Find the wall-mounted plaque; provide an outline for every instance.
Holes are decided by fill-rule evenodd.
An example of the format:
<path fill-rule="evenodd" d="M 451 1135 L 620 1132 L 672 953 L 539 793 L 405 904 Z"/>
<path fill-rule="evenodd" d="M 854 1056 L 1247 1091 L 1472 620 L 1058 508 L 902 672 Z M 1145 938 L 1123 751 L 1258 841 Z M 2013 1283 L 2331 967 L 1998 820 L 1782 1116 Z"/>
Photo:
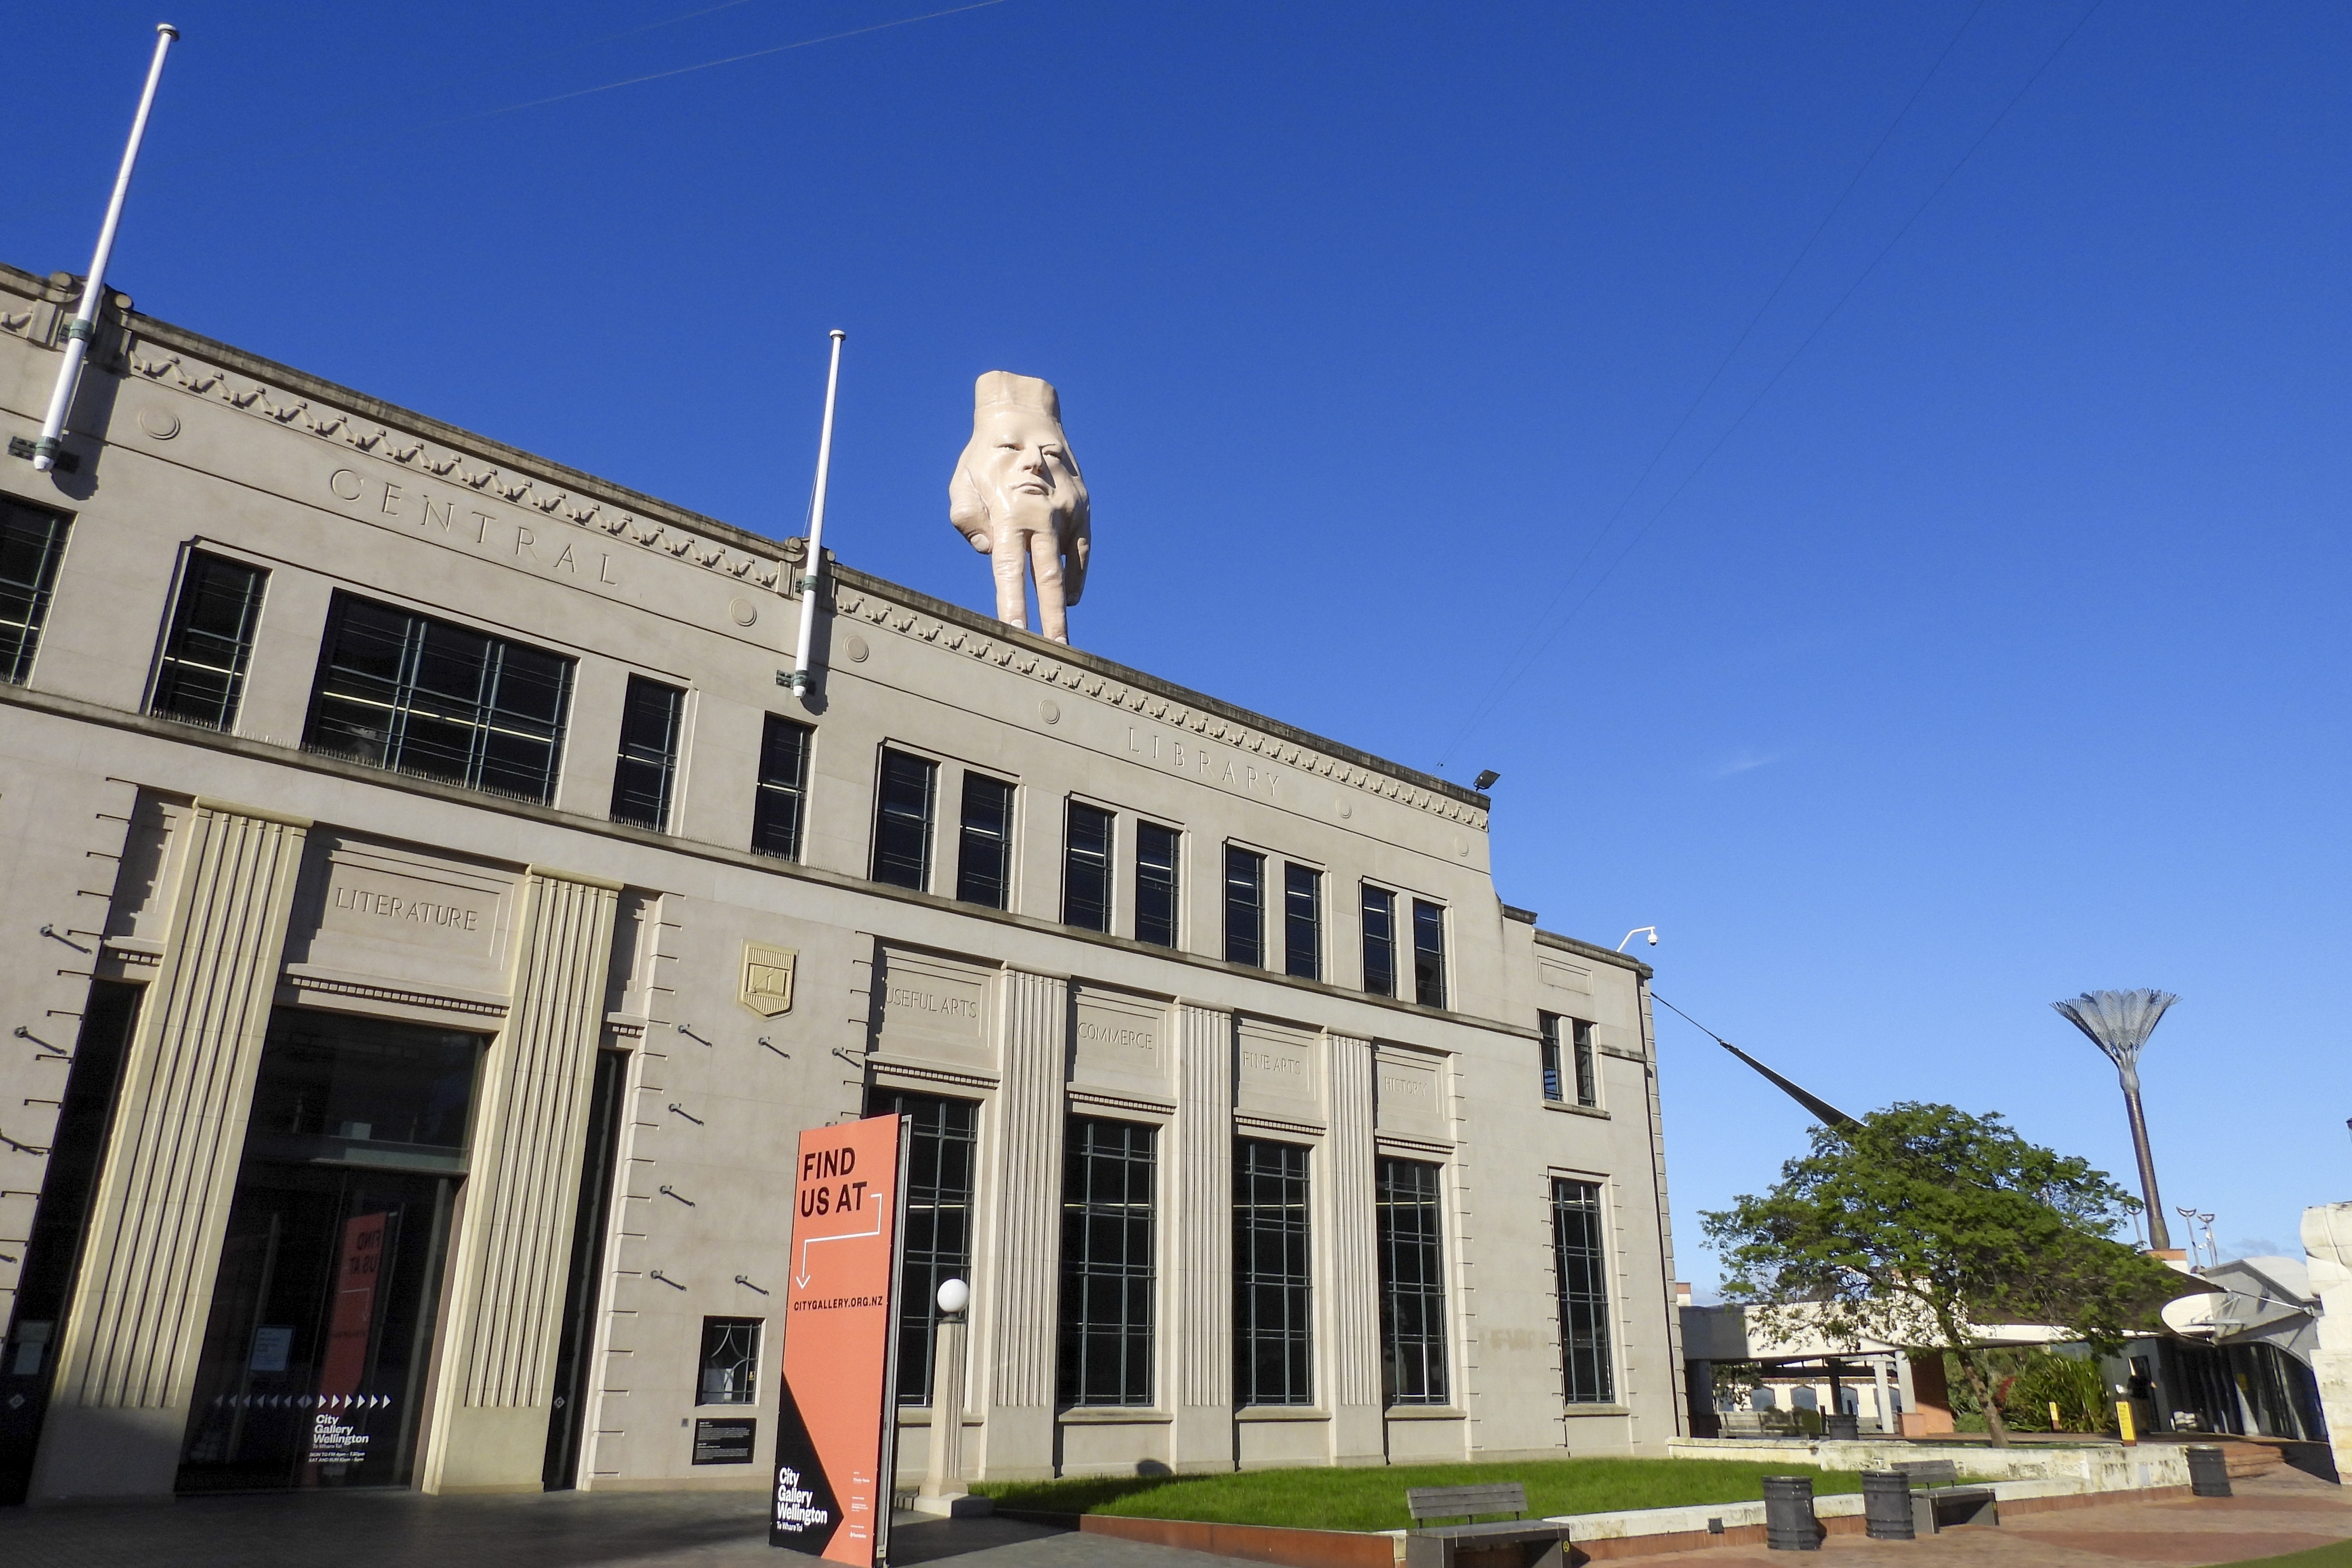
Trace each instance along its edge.
<path fill-rule="evenodd" d="M 700 1418 L 694 1423 L 691 1464 L 750 1464 L 753 1462 L 757 1419 L 751 1417 Z"/>

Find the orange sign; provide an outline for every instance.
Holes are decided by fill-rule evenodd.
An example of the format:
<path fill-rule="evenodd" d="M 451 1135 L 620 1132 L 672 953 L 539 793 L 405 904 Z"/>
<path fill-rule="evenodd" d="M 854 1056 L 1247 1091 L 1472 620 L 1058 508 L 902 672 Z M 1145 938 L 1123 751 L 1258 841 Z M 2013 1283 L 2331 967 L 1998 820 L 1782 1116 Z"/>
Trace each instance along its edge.
<path fill-rule="evenodd" d="M 902 1162 L 901 1117 L 887 1115 L 804 1132 L 800 1137 L 770 1543 L 863 1568 L 881 1561 L 888 1527 L 895 1440 L 895 1358 Z"/>

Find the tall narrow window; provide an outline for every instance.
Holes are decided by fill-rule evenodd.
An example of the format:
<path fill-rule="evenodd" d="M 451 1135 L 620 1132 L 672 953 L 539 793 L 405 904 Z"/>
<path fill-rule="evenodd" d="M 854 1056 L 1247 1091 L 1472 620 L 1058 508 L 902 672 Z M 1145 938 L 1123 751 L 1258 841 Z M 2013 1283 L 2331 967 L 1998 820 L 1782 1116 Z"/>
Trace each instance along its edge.
<path fill-rule="evenodd" d="M 1548 1102 L 1558 1103 L 1564 1100 L 1559 1026 L 1562 1020 L 1557 1015 L 1539 1013 L 1541 1080 L 1543 1098 Z"/>
<path fill-rule="evenodd" d="M 267 572 L 241 562 L 194 551 L 188 559 L 149 708 L 155 715 L 226 732 L 234 728 L 257 625 Z"/>
<path fill-rule="evenodd" d="M 998 909 L 1008 908 L 1014 787 L 1008 782 L 967 770 L 963 780 L 958 862 L 958 899 Z"/>
<path fill-rule="evenodd" d="M 0 680 L 19 685 L 28 680 L 51 600 L 56 574 L 67 540 L 70 519 L 62 514 L 0 497 Z"/>
<path fill-rule="evenodd" d="M 1155 1129 L 1140 1124 L 1073 1117 L 1066 1129 L 1056 1397 L 1063 1406 L 1149 1406 L 1152 1396 Z"/>
<path fill-rule="evenodd" d="M 679 735 L 686 694 L 681 689 L 633 675 L 628 679 L 610 814 L 614 821 L 661 831 L 667 828 L 677 770 Z"/>
<path fill-rule="evenodd" d="M 1572 1025 L 1572 1040 L 1577 1101 L 1580 1105 L 1598 1106 L 1597 1064 L 1592 1023 L 1580 1020 L 1570 1020 Z"/>
<path fill-rule="evenodd" d="M 1321 873 L 1308 867 L 1286 862 L 1284 917 L 1286 973 L 1293 977 L 1321 979 Z"/>
<path fill-rule="evenodd" d="M 1113 813 L 1073 800 L 1067 808 L 1064 897 L 1064 921 L 1070 925 L 1096 931 L 1108 931 L 1110 904 L 1110 862 Z"/>
<path fill-rule="evenodd" d="M 894 750 L 882 752 L 875 835 L 873 880 L 923 891 L 929 889 L 936 773 L 936 765 L 929 760 Z"/>
<path fill-rule="evenodd" d="M 1614 1396 L 1600 1186 L 1596 1184 L 1555 1178 L 1551 1184 L 1558 1291 L 1566 1401 L 1570 1403 L 1610 1403 Z"/>
<path fill-rule="evenodd" d="M 1439 1166 L 1384 1156 L 1376 1161 L 1376 1240 L 1381 1276 L 1384 1395 L 1391 1405 L 1445 1405 L 1448 1388 Z"/>
<path fill-rule="evenodd" d="M 814 732 L 812 727 L 772 714 L 765 716 L 755 805 L 751 848 L 753 852 L 788 860 L 800 859 L 805 818 L 808 759 Z"/>
<path fill-rule="evenodd" d="M 1265 856 L 1230 845 L 1225 848 L 1225 960 L 1253 966 L 1264 965 L 1263 915 Z"/>
<path fill-rule="evenodd" d="M 1396 990 L 1395 894 L 1366 883 L 1362 888 L 1361 913 L 1364 988 L 1370 994 L 1393 998 Z"/>
<path fill-rule="evenodd" d="M 1308 1153 L 1303 1146 L 1244 1138 L 1236 1142 L 1234 1260 L 1235 1288 L 1235 1399 L 1241 1406 L 1312 1405 Z"/>
<path fill-rule="evenodd" d="M 571 658 L 340 592 L 333 601 L 304 738 L 305 748 L 382 768 L 544 803 L 553 798 L 574 664 Z"/>
<path fill-rule="evenodd" d="M 1417 899 L 1412 902 L 1412 925 L 1415 1000 L 1422 1005 L 1441 1009 L 1446 1006 L 1444 933 L 1444 912 L 1441 905 Z"/>
<path fill-rule="evenodd" d="M 1176 946 L 1179 907 L 1179 852 L 1181 837 L 1176 830 L 1150 821 L 1138 821 L 1136 829 L 1136 906 L 1135 936 L 1138 941 L 1171 947 Z"/>
<path fill-rule="evenodd" d="M 43 1190 L 16 1253 L 23 1261 L 15 1281 L 14 1320 L 0 1312 L 0 1507 L 24 1503 L 62 1337 L 58 1332 L 73 1304 L 77 1254 L 110 1140 L 118 1078 L 147 987 L 98 979 L 89 989 L 69 1061 L 56 1068 L 65 1074 L 62 1100 L 51 1126 Z"/>
<path fill-rule="evenodd" d="M 762 1319 L 706 1316 L 703 1322 L 697 1405 L 749 1405 L 755 1402 L 757 1370 Z"/>
<path fill-rule="evenodd" d="M 970 1279 L 978 1106 L 974 1102 L 877 1089 L 868 1095 L 866 1115 L 898 1113 L 909 1121 L 898 1347 L 898 1404 L 928 1407 L 935 1382 L 934 1353 L 938 1287 L 949 1279 Z"/>

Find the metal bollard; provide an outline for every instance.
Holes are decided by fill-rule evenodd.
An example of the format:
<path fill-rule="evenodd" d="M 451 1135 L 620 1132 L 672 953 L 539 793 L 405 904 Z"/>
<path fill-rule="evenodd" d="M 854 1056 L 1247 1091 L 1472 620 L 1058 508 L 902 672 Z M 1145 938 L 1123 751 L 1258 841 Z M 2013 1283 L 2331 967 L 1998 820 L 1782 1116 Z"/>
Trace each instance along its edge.
<path fill-rule="evenodd" d="M 2233 1495 L 2224 1450 L 2217 1445 L 2196 1444 L 2187 1446 L 2186 1453 L 2193 1496 L 2224 1498 Z"/>
<path fill-rule="evenodd" d="M 1823 1416 L 1823 1436 L 1826 1440 L 1860 1440 L 1860 1416 L 1855 1414 L 1830 1414 Z"/>
<path fill-rule="evenodd" d="M 1910 1541 L 1916 1539 L 1909 1477 L 1902 1471 L 1864 1471 L 1862 1478 L 1867 1537 L 1875 1540 Z"/>
<path fill-rule="evenodd" d="M 1769 1550 L 1819 1551 L 1821 1533 L 1814 1513 L 1811 1477 L 1770 1475 L 1763 1479 L 1766 1509 L 1767 1542 Z"/>

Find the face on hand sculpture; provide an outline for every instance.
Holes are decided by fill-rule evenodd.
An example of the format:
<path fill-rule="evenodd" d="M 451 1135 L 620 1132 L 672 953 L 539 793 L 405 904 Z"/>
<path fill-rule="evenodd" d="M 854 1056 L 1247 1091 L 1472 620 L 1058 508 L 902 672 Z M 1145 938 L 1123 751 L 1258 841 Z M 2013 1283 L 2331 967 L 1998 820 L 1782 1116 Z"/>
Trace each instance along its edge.
<path fill-rule="evenodd" d="M 1026 589 L 1034 577 L 1042 635 L 1067 643 L 1066 609 L 1080 601 L 1090 549 L 1090 520 L 1087 490 L 1060 423 L 1057 397 L 1052 385 L 1034 378 L 990 371 L 976 382 L 973 433 L 950 483 L 950 521 L 978 551 L 991 557 L 1000 621 L 1026 630 Z"/>

